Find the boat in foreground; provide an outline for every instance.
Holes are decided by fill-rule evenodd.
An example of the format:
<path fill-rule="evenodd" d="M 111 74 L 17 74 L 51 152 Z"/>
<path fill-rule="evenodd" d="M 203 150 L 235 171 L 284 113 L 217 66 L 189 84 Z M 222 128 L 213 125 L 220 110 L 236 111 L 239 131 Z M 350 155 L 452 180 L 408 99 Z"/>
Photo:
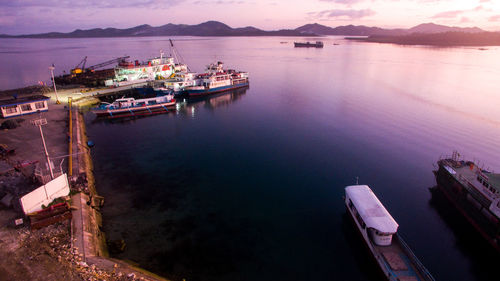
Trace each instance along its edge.
<path fill-rule="evenodd" d="M 323 42 L 319 41 L 314 42 L 316 43 L 306 42 L 294 42 L 294 47 L 308 47 L 323 48 Z"/>
<path fill-rule="evenodd" d="M 474 162 L 461 160 L 459 153 L 455 151 L 452 156 L 438 160 L 438 169 L 434 171 L 437 184 L 437 189 L 442 192 L 445 196 L 472 225 L 497 251 L 500 251 L 500 174 L 496 174 L 480 168 Z"/>
<path fill-rule="evenodd" d="M 112 103 L 103 103 L 98 107 L 90 110 L 98 116 L 118 117 L 141 115 L 148 115 L 167 112 L 171 111 L 171 108 L 176 106 L 176 101 L 171 94 L 151 98 L 137 99 L 131 97 L 129 98 L 121 98 L 116 100 Z"/>
<path fill-rule="evenodd" d="M 199 96 L 211 94 L 234 89 L 245 87 L 249 85 L 248 72 L 244 72 L 228 69 L 230 70 L 224 70 L 222 61 L 221 62 L 213 63 L 208 66 L 205 73 L 199 74 L 194 78 L 195 83 L 193 86 L 189 86 L 184 88 L 188 96 Z"/>
<path fill-rule="evenodd" d="M 346 207 L 367 245 L 371 253 L 377 262 L 380 268 L 388 280 L 394 281 L 399 280 L 435 280 L 432 276 L 415 255 L 397 232 L 399 226 L 372 191 L 367 185 L 354 185 L 345 187 L 345 201 Z"/>

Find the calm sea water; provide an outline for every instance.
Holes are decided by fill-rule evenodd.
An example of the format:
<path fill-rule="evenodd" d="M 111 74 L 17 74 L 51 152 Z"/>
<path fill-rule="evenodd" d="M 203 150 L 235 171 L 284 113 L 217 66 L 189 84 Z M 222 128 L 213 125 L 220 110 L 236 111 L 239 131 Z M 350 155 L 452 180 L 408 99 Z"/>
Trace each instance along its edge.
<path fill-rule="evenodd" d="M 486 167 L 500 172 L 500 85 L 500 49 L 410 47 L 345 41 L 339 37 L 324 38 L 324 49 L 293 49 L 293 40 L 305 40 L 309 38 L 274 38 L 176 38 L 176 46 L 191 69 L 198 72 L 215 59 L 224 61 L 228 67 L 250 72 L 250 88 L 203 99 L 184 101 L 176 113 L 119 121 L 96 121 L 90 113 L 86 115 L 89 136 L 96 144 L 92 152 L 99 193 L 105 196 L 104 229 L 109 240 L 125 240 L 127 248 L 116 257 L 133 261 L 148 269 L 175 280 L 341 280 L 378 280 L 377 269 L 345 212 L 342 199 L 344 186 L 359 182 L 370 186 L 399 224 L 399 231 L 416 254 L 437 280 L 496 280 L 500 259 L 442 198 L 432 198 L 429 188 L 435 185 L 433 165 L 439 157 L 458 149 L 468 159 L 479 160 Z M 2 40 L 0 47 L 0 86 L 5 89 L 48 79 L 48 65 L 55 63 L 57 71 L 73 67 L 86 55 L 91 65 L 125 54 L 144 60 L 168 49 L 168 37 L 150 38 L 23 40 Z"/>

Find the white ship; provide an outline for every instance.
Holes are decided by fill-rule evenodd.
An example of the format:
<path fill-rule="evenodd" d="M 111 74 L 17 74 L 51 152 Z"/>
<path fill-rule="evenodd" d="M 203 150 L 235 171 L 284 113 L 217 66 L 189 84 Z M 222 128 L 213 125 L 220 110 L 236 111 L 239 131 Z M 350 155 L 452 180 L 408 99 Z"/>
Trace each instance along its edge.
<path fill-rule="evenodd" d="M 387 280 L 393 281 L 402 280 L 414 281 L 435 280 L 432 276 L 413 253 L 397 232 L 399 226 L 390 214 L 367 185 L 355 185 L 345 187 L 345 201 L 346 207 L 362 236 L 372 255 L 375 259 Z"/>

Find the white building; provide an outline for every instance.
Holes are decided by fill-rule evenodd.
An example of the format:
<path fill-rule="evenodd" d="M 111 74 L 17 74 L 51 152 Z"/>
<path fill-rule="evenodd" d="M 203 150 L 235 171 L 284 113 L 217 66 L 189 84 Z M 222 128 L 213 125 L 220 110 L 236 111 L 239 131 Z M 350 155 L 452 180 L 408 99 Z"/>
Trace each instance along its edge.
<path fill-rule="evenodd" d="M 1 117 L 5 118 L 18 116 L 40 112 L 47 111 L 48 109 L 48 100 L 51 98 L 41 95 L 36 95 L 34 96 L 24 97 L 11 99 L 7 100 L 0 100 L 0 113 Z"/>

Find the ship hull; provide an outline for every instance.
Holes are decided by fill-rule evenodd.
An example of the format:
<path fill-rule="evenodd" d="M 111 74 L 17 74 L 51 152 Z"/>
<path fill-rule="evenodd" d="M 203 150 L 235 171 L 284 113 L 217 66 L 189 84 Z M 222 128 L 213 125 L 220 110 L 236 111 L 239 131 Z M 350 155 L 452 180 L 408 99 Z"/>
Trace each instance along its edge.
<path fill-rule="evenodd" d="M 498 251 L 500 251 L 500 223 L 496 220 L 488 209 L 479 203 L 467 189 L 449 173 L 447 171 L 443 166 L 439 165 L 439 169 L 434 172 L 437 184 L 437 188 L 452 204 L 473 227 Z"/>
<path fill-rule="evenodd" d="M 165 103 L 158 104 L 139 107 L 134 107 L 115 109 L 92 109 L 91 111 L 99 117 L 121 117 L 139 115 L 147 115 L 163 113 L 170 112 L 175 107 L 176 103 L 174 99 L 173 101 Z"/>
<path fill-rule="evenodd" d="M 184 92 L 186 92 L 188 96 L 192 97 L 209 95 L 235 89 L 242 88 L 247 86 L 250 84 L 247 82 L 243 83 L 240 83 L 240 84 L 224 86 L 210 89 L 203 89 L 197 90 L 199 89 L 193 90 L 188 89 Z"/>
<path fill-rule="evenodd" d="M 304 47 L 309 48 L 307 47 L 319 48 L 323 48 L 323 45 L 319 44 L 311 43 L 299 43 L 295 42 L 294 45 L 294 47 Z"/>

